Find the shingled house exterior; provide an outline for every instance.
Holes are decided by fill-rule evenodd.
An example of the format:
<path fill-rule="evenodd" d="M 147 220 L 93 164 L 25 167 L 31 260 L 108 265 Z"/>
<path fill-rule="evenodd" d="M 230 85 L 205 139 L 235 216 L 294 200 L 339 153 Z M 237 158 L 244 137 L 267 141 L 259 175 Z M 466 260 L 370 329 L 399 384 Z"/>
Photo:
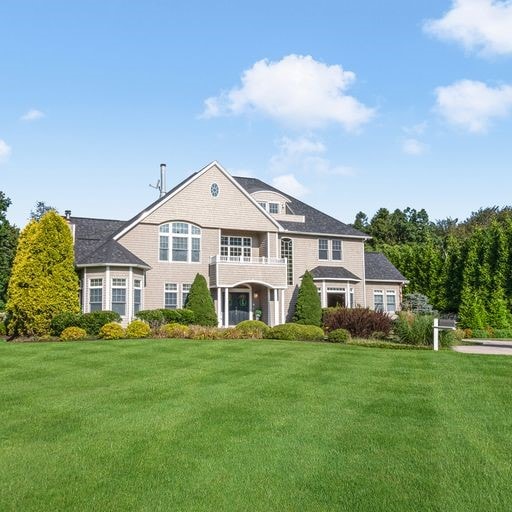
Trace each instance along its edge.
<path fill-rule="evenodd" d="M 81 302 L 83 311 L 108 310 L 119 311 L 125 324 L 141 309 L 180 308 L 184 306 L 188 291 L 196 274 L 201 273 L 207 278 L 221 326 L 234 325 L 245 319 L 259 318 L 271 326 L 290 321 L 302 275 L 307 269 L 312 272 L 323 306 L 342 305 L 348 307 L 364 306 L 393 314 L 399 307 L 405 277 L 381 254 L 364 252 L 367 235 L 274 188 L 255 178 L 233 177 L 217 162 L 213 162 L 186 179 L 130 220 L 126 221 L 69 217 L 75 243 L 75 258 L 81 284 Z"/>

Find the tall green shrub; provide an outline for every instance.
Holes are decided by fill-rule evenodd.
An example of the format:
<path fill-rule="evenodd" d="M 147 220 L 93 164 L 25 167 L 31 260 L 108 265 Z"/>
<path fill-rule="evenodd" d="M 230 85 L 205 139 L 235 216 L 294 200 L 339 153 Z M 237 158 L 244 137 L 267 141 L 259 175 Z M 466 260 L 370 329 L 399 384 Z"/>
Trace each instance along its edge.
<path fill-rule="evenodd" d="M 322 319 L 322 311 L 320 298 L 311 273 L 307 270 L 303 277 L 299 290 L 293 318 L 293 322 L 300 324 L 320 326 Z"/>
<path fill-rule="evenodd" d="M 218 321 L 213 300 L 210 293 L 205 277 L 198 273 L 195 278 L 191 286 L 185 306 L 188 309 L 194 312 L 194 320 L 196 324 L 204 326 L 218 326 Z"/>
<path fill-rule="evenodd" d="M 0 190 L 0 312 L 4 309 L 7 296 L 7 289 L 17 244 L 19 231 L 15 226 L 10 224 L 6 216 L 6 212 L 11 203 L 10 199 Z"/>
<path fill-rule="evenodd" d="M 18 248 L 13 267 L 8 289 L 8 300 L 6 308 L 9 318 L 8 329 L 10 334 L 19 335 L 44 335 L 49 333 L 51 319 L 58 313 L 64 311 L 79 312 L 78 281 L 74 268 L 73 242 L 71 232 L 65 220 L 54 211 L 49 211 L 38 221 L 30 221 L 21 234 Z"/>

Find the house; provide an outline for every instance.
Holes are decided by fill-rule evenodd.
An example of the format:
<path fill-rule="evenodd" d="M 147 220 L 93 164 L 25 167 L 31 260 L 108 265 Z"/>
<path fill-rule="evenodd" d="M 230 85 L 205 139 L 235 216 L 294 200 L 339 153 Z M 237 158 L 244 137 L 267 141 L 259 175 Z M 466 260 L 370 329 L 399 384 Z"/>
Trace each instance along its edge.
<path fill-rule="evenodd" d="M 126 324 L 140 309 L 179 308 L 184 306 L 188 292 L 196 274 L 202 273 L 208 281 L 221 326 L 235 325 L 241 320 L 259 317 L 271 326 L 290 321 L 302 275 L 309 269 L 313 274 L 323 307 L 337 305 L 349 307 L 362 306 L 393 313 L 398 309 L 405 278 L 382 254 L 364 252 L 367 235 L 255 178 L 233 177 L 217 162 L 213 162 L 182 182 L 128 221 L 83 218 L 67 215 L 74 236 L 76 266 L 80 275 L 82 308 L 84 312 L 109 309 L 119 312 Z"/>

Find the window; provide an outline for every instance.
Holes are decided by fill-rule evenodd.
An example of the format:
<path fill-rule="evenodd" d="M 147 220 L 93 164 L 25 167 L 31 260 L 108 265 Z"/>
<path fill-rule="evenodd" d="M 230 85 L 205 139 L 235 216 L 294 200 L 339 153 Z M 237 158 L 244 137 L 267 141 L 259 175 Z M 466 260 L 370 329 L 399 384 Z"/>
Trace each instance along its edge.
<path fill-rule="evenodd" d="M 225 261 L 242 261 L 251 262 L 251 254 L 252 240 L 250 237 L 230 236 L 221 236 L 221 255 Z"/>
<path fill-rule="evenodd" d="M 133 283 L 133 313 L 134 315 L 140 311 L 142 299 L 142 284 L 140 279 L 135 279 Z"/>
<path fill-rule="evenodd" d="M 374 302 L 374 310 L 376 311 L 383 312 L 384 310 L 384 297 L 383 290 L 374 290 L 373 294 Z"/>
<path fill-rule="evenodd" d="M 332 240 L 331 243 L 332 250 L 331 255 L 331 259 L 334 260 L 341 260 L 342 258 L 342 251 L 341 240 Z"/>
<path fill-rule="evenodd" d="M 112 305 L 111 309 L 116 312 L 123 317 L 126 313 L 126 278 L 112 278 Z"/>
<path fill-rule="evenodd" d="M 268 209 L 269 213 L 273 214 L 277 214 L 280 213 L 280 205 L 281 204 L 272 202 L 268 204 Z"/>
<path fill-rule="evenodd" d="M 324 239 L 319 239 L 318 243 L 319 255 L 319 259 L 323 260 L 327 260 L 328 258 L 328 240 Z"/>
<path fill-rule="evenodd" d="M 281 258 L 287 258 L 287 284 L 292 286 L 293 282 L 293 249 L 292 240 L 288 238 L 283 238 L 281 241 Z"/>
<path fill-rule="evenodd" d="M 182 308 L 184 308 L 186 303 L 191 286 L 191 284 L 182 284 Z"/>
<path fill-rule="evenodd" d="M 216 198 L 219 194 L 219 187 L 217 183 L 212 183 L 210 190 L 212 197 Z"/>
<path fill-rule="evenodd" d="M 183 222 L 172 222 L 174 223 L 161 225 L 159 229 L 159 257 L 160 261 L 195 262 L 200 262 L 201 229 L 194 225 Z M 172 247 L 172 251 L 168 250 Z"/>
<path fill-rule="evenodd" d="M 390 313 L 394 313 L 396 310 L 396 294 L 394 290 L 387 290 L 386 293 L 386 311 Z"/>
<path fill-rule="evenodd" d="M 178 288 L 177 284 L 173 283 L 165 283 L 164 300 L 164 307 L 167 309 L 177 309 L 177 294 Z"/>
<path fill-rule="evenodd" d="M 102 301 L 103 283 L 103 279 L 99 278 L 94 278 L 89 280 L 89 310 L 90 312 L 102 310 Z"/>
<path fill-rule="evenodd" d="M 267 204 L 266 202 L 258 201 L 258 203 L 265 211 L 267 208 Z"/>

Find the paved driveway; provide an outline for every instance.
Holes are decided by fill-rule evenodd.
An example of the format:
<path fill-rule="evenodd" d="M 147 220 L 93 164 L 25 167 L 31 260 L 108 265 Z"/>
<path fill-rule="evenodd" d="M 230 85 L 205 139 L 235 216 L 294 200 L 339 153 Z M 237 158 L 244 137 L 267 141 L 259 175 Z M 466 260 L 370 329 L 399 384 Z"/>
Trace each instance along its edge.
<path fill-rule="evenodd" d="M 470 342 L 475 343 L 475 345 L 462 345 L 453 347 L 454 351 L 473 354 L 507 355 L 512 355 L 512 341 L 484 340 L 479 340 L 471 339 Z"/>

